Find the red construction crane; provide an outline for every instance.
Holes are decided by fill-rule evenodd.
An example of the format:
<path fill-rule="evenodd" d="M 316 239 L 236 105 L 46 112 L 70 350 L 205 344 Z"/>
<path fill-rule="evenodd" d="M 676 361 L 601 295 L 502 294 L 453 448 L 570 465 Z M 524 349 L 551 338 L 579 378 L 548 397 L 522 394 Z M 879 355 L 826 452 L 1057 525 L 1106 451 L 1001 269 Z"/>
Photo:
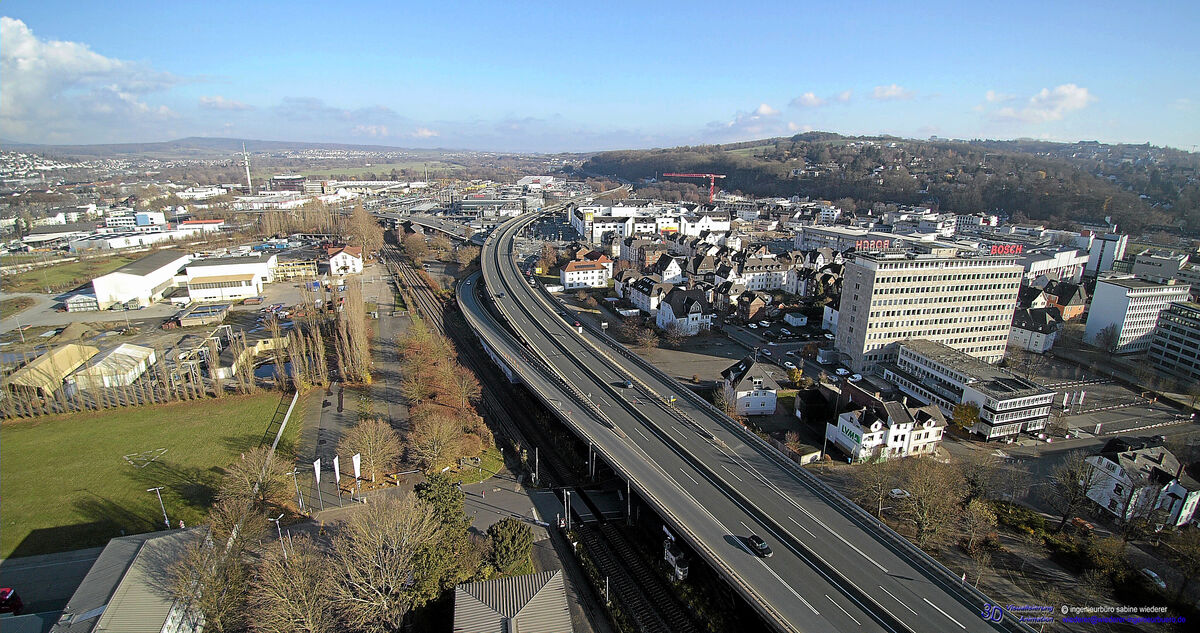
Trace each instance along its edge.
<path fill-rule="evenodd" d="M 713 201 L 715 193 L 715 179 L 724 179 L 727 175 L 719 174 L 709 174 L 711 173 L 699 174 L 671 173 L 663 173 L 664 177 L 706 178 L 708 178 L 710 182 L 710 192 L 709 203 L 711 204 Z"/>

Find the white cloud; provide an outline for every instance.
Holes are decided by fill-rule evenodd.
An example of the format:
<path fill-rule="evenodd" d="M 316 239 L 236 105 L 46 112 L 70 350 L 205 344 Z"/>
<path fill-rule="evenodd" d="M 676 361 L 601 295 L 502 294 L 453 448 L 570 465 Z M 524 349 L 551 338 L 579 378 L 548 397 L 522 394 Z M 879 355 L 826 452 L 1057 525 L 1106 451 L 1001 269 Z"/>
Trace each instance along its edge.
<path fill-rule="evenodd" d="M 836 94 L 833 98 L 837 101 L 843 103 L 849 102 L 851 100 L 853 92 L 852 90 L 846 90 Z"/>
<path fill-rule="evenodd" d="M 766 103 L 762 103 L 755 111 L 755 115 L 766 117 L 774 116 L 779 114 L 779 110 L 773 108 Z"/>
<path fill-rule="evenodd" d="M 131 132 L 146 132 L 146 125 L 175 114 L 164 106 L 153 106 L 143 100 L 147 93 L 164 90 L 178 82 L 177 77 L 138 64 L 103 56 L 82 43 L 39 39 L 23 21 L 0 16 L 0 39 L 4 44 L 0 51 L 0 134 L 19 140 L 58 142 L 79 141 L 81 136 L 92 136 L 91 140 L 102 140 L 97 135 L 119 135 L 127 139 Z"/>
<path fill-rule="evenodd" d="M 1016 98 L 1015 95 L 997 92 L 993 90 L 988 90 L 985 95 L 985 100 L 990 103 L 1003 102 L 1011 101 Z"/>
<path fill-rule="evenodd" d="M 418 127 L 411 135 L 412 137 L 417 138 L 430 138 L 440 136 L 439 132 L 428 128 L 422 127 Z"/>
<path fill-rule="evenodd" d="M 201 96 L 199 99 L 199 106 L 204 109 L 227 111 L 244 111 L 253 110 L 254 106 L 241 102 L 229 99 L 219 95 L 213 96 Z"/>
<path fill-rule="evenodd" d="M 1026 106 L 1020 109 L 1009 107 L 1002 108 L 994 112 L 994 118 L 1031 123 L 1041 123 L 1060 120 L 1068 113 L 1082 109 L 1097 99 L 1086 88 L 1071 84 L 1063 84 L 1051 89 L 1045 88 L 1030 98 Z"/>
<path fill-rule="evenodd" d="M 803 125 L 799 125 L 793 122 L 788 122 L 787 127 L 788 131 L 795 133 L 800 132 L 808 132 L 813 131 L 814 128 L 810 125 L 805 124 Z"/>
<path fill-rule="evenodd" d="M 876 100 L 884 101 L 891 100 L 906 100 L 914 97 L 914 92 L 894 83 L 888 86 L 876 86 L 873 91 L 871 97 Z"/>
<path fill-rule="evenodd" d="M 819 107 L 825 104 L 826 100 L 816 96 L 813 92 L 807 92 L 793 99 L 789 104 L 795 107 Z"/>
<path fill-rule="evenodd" d="M 353 127 L 351 133 L 357 136 L 380 137 L 385 137 L 390 135 L 388 127 L 384 125 L 365 125 L 361 124 Z"/>

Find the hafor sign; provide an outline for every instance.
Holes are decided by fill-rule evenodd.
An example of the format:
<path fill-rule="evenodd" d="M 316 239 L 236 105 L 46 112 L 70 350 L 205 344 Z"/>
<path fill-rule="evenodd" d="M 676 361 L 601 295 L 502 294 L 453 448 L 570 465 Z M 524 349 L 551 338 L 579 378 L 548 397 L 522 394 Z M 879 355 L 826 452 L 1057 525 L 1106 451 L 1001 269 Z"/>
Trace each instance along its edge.
<path fill-rule="evenodd" d="M 891 240 L 887 239 L 879 239 L 875 240 L 860 240 L 856 241 L 855 246 L 858 249 L 862 250 L 885 249 L 889 248 Z"/>

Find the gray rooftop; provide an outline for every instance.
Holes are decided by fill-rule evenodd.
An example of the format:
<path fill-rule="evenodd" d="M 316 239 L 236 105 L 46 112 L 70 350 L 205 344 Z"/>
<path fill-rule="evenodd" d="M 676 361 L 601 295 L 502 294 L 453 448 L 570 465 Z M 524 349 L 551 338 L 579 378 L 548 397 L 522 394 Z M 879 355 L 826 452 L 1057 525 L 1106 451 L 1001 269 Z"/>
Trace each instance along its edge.
<path fill-rule="evenodd" d="M 192 539 L 201 538 L 208 528 L 198 527 L 114 538 L 107 545 L 69 601 L 59 621 L 51 628 L 51 633 L 89 633 L 93 631 L 120 631 L 130 633 L 159 633 L 174 602 L 162 592 L 162 580 L 167 563 L 175 559 Z"/>
<path fill-rule="evenodd" d="M 996 366 L 940 343 L 924 339 L 909 339 L 902 342 L 901 346 L 932 360 L 945 367 L 968 377 L 970 386 L 984 394 L 1000 400 L 1044 394 L 1053 394 L 1053 390 L 1047 389 Z"/>
<path fill-rule="evenodd" d="M 262 253 L 264 254 L 223 256 L 194 260 L 187 265 L 190 267 L 199 267 L 243 264 L 266 263 L 275 254 L 271 253 Z"/>
<path fill-rule="evenodd" d="M 1122 287 L 1133 290 L 1142 290 L 1160 288 L 1188 288 L 1187 284 L 1161 283 L 1149 281 L 1141 278 L 1133 277 L 1111 277 L 1099 279 L 1098 283 L 1106 283 Z"/>
<path fill-rule="evenodd" d="M 188 254 L 177 250 L 167 249 L 152 253 L 133 262 L 124 265 L 113 272 L 131 275 L 142 276 L 149 274 L 175 262 Z"/>
<path fill-rule="evenodd" d="M 456 587 L 455 596 L 453 631 L 457 633 L 506 633 L 514 630 L 523 633 L 571 633 L 573 629 L 561 570 L 557 570 L 480 582 L 462 584 Z"/>

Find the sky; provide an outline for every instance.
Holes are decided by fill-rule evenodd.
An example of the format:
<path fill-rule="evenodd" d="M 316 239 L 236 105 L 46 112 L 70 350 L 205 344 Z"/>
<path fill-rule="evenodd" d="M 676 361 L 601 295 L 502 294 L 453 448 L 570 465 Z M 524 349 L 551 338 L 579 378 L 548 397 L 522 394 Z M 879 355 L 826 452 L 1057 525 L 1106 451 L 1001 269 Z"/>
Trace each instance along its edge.
<path fill-rule="evenodd" d="M 586 151 L 732 142 L 818 130 L 854 135 L 888 134 L 913 138 L 1032 138 L 1156 144 L 1192 150 L 1200 143 L 1200 2 L 1016 1 L 1004 2 L 642 2 L 266 2 L 74 2 L 10 0 L 0 4 L 0 138 L 11 141 L 62 144 L 162 141 L 197 136 L 524 152 Z"/>

